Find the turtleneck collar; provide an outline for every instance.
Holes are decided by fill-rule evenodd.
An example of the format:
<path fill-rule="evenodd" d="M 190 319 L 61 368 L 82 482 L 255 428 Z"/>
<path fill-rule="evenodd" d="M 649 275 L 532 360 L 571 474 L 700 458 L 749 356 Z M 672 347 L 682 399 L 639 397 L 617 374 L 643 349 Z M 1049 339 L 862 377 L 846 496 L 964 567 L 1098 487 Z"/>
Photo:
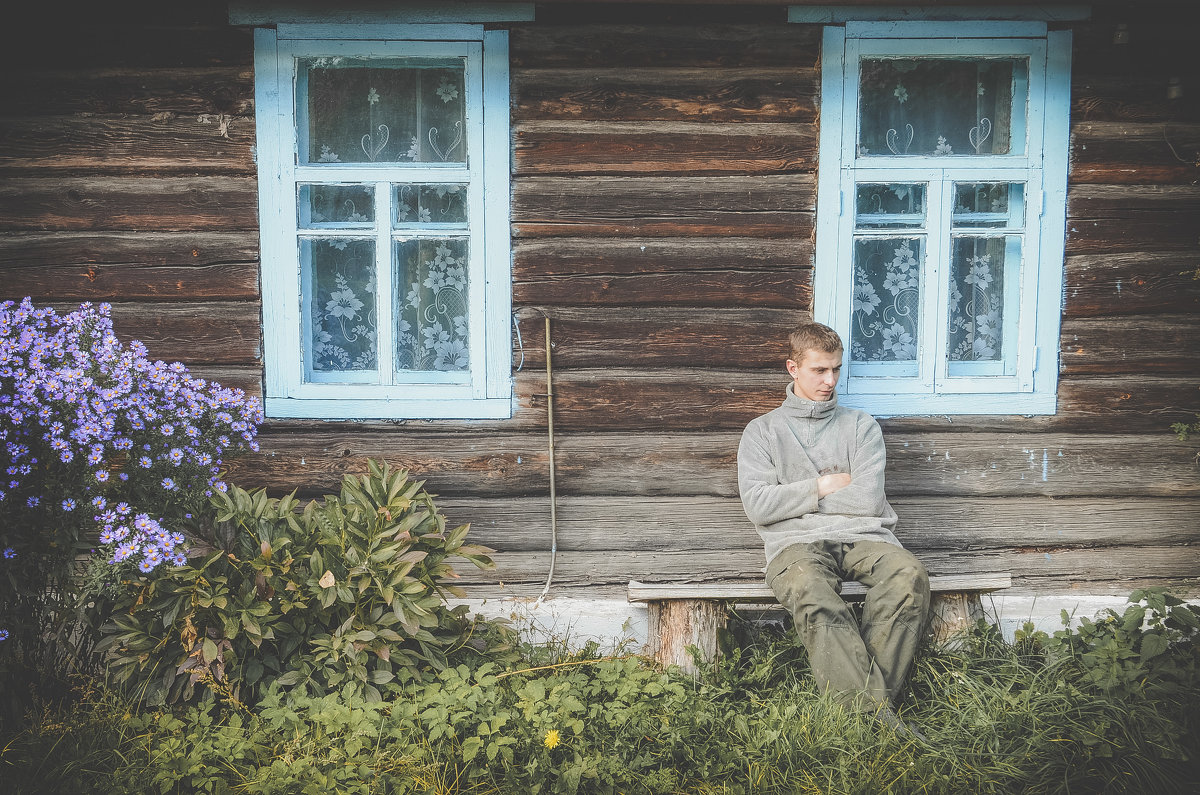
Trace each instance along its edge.
<path fill-rule="evenodd" d="M 794 391 L 794 383 L 788 383 L 786 390 L 786 397 L 782 406 L 793 416 L 817 419 L 823 419 L 831 415 L 837 407 L 837 395 L 836 390 L 828 401 L 812 401 L 796 395 Z"/>

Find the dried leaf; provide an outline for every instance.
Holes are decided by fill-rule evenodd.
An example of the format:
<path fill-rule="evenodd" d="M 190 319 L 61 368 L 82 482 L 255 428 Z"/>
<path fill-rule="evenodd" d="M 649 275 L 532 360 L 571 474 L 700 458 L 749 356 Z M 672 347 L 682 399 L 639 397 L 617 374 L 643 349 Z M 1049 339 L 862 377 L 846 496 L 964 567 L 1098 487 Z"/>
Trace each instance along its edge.
<path fill-rule="evenodd" d="M 319 581 L 319 585 L 323 588 L 329 588 L 334 586 L 336 581 L 331 571 L 327 570 L 323 575 Z"/>

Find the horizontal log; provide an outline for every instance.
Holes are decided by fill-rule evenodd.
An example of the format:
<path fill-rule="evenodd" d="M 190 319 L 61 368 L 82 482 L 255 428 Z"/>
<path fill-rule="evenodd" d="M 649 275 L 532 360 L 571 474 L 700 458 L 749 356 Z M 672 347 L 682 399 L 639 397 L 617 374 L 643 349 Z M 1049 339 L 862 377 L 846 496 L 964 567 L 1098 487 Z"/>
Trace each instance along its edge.
<path fill-rule="evenodd" d="M 513 282 L 513 299 L 515 303 L 549 306 L 591 306 L 595 307 L 666 306 L 711 307 L 748 306 L 811 311 L 811 270 L 804 268 L 790 273 L 783 271 L 715 271 L 678 274 L 653 274 L 588 276 L 572 275 L 537 277 Z M 777 337 L 782 329 L 775 328 Z"/>
<path fill-rule="evenodd" d="M 50 171 L 126 174 L 141 172 L 196 174 L 253 174 L 255 169 L 252 151 L 255 141 L 254 117 L 218 117 L 214 115 L 190 115 L 160 114 L 156 116 L 53 116 L 0 118 L 0 169 Z"/>
<path fill-rule="evenodd" d="M 789 352 L 782 332 L 809 316 L 792 310 L 667 308 L 662 306 L 651 308 L 614 308 L 599 312 L 589 308 L 544 307 L 545 315 L 551 319 L 553 365 L 557 368 L 643 365 L 648 367 L 679 366 L 745 368 L 782 368 Z M 545 326 L 542 311 L 518 310 L 521 347 L 514 351 L 517 365 L 523 359 L 525 368 L 545 367 Z"/>
<path fill-rule="evenodd" d="M 1186 99 L 1169 99 L 1166 93 L 1170 77 L 1188 74 L 1186 70 L 1156 72 L 1146 69 L 1134 68 L 1119 74 L 1111 75 L 1095 72 L 1075 74 L 1072 79 L 1071 118 L 1080 121 L 1127 121 L 1145 123 L 1176 121 L 1200 122 L 1200 104 Z"/>
<path fill-rule="evenodd" d="M 1156 212 L 1200 213 L 1200 185 L 1170 185 L 1143 184 L 1139 185 L 1075 185 L 1068 190 L 1068 224 L 1078 220 L 1129 218 L 1141 213 Z"/>
<path fill-rule="evenodd" d="M 1072 548 L 1129 545 L 1148 546 L 1200 543 L 1200 503 L 1191 498 L 902 497 L 889 498 L 900 517 L 897 535 L 906 546 L 914 549 L 964 551 L 1017 549 L 1053 552 Z M 562 496 L 556 502 L 557 549 L 576 552 L 761 549 L 763 543 L 752 527 L 737 497 L 705 497 Z M 499 498 L 438 498 L 437 505 L 452 524 L 470 523 L 472 540 L 503 552 L 549 551 L 551 544 L 549 497 Z"/>
<path fill-rule="evenodd" d="M 1200 124 L 1163 123 L 1157 124 L 1088 121 L 1072 125 L 1071 163 L 1069 178 L 1072 183 L 1119 184 L 1191 184 L 1200 176 Z"/>
<path fill-rule="evenodd" d="M 521 123 L 534 120 L 648 121 L 653 120 L 685 120 L 719 122 L 783 122 L 808 125 L 816 120 L 820 73 L 814 68 L 671 68 L 622 66 L 609 68 L 581 68 L 513 69 L 510 74 L 514 121 Z"/>
<path fill-rule="evenodd" d="M 1131 212 L 1125 217 L 1098 219 L 1067 219 L 1066 255 L 1160 252 L 1179 252 L 1185 256 L 1194 253 L 1200 244 L 1195 233 L 1197 226 L 1196 212 L 1192 210 L 1158 210 L 1154 211 Z"/>
<path fill-rule="evenodd" d="M 148 309 L 147 304 L 131 303 L 114 304 L 112 311 L 114 329 L 123 341 L 138 339 L 146 345 L 151 358 L 167 361 L 181 361 L 185 364 L 215 364 L 222 365 L 259 363 L 261 358 L 261 316 L 258 302 L 161 303 Z"/>
<path fill-rule="evenodd" d="M 78 265 L 149 266 L 213 265 L 245 263 L 258 260 L 258 234 L 256 229 L 243 231 L 181 232 L 0 232 L 0 262 L 7 268 L 27 267 L 38 268 Z"/>
<path fill-rule="evenodd" d="M 160 113 L 199 114 L 254 117 L 254 87 L 252 66 L 168 67 L 164 68 L 116 67 L 95 69 L 57 68 L 53 69 L 24 69 L 0 73 L 0 94 L 6 97 L 5 109 L 6 115 L 62 115 L 78 113 L 155 115 Z"/>
<path fill-rule="evenodd" d="M 1061 373 L 1137 374 L 1152 373 L 1196 374 L 1200 371 L 1200 326 L 1195 315 L 1126 316 L 1063 321 L 1060 348 Z"/>
<path fill-rule="evenodd" d="M 1129 6 L 1118 3 L 1096 5 L 1091 20 L 1072 26 L 1074 48 L 1073 71 L 1083 75 L 1100 74 L 1122 75 L 1142 71 L 1149 74 L 1168 74 L 1177 72 L 1179 68 L 1192 65 L 1192 21 L 1186 15 L 1194 10 L 1187 3 L 1165 4 L 1152 8 L 1145 5 L 1132 14 Z M 1126 42 L 1120 45 L 1113 42 L 1117 25 L 1123 25 L 1126 33 Z"/>
<path fill-rule="evenodd" d="M 0 279 L 6 297 L 31 296 L 38 303 L 70 301 L 198 301 L 204 299 L 258 301 L 259 263 L 255 261 L 229 263 L 164 266 L 140 266 L 99 264 L 32 267 L 5 263 L 0 253 Z"/>
<path fill-rule="evenodd" d="M 629 374 L 616 368 L 567 370 L 555 373 L 555 429 L 570 433 L 628 431 L 671 431 L 740 432 L 749 420 L 779 405 L 787 377 L 780 372 L 694 369 L 685 371 L 664 369 Z M 1195 420 L 1200 394 L 1194 378 L 1158 376 L 1119 377 L 1073 376 L 1060 379 L 1056 415 L 918 415 L 880 418 L 885 432 L 940 432 L 945 431 L 1022 433 L 1035 432 L 1129 433 L 1167 434 L 1170 423 Z M 268 425 L 294 434 L 350 425 L 370 432 L 389 433 L 394 429 L 417 438 L 428 433 L 545 431 L 545 372 L 532 366 L 515 372 L 514 416 L 501 420 L 452 420 L 356 421 L 342 424 L 335 421 L 277 420 Z M 595 404 L 579 399 L 562 404 L 557 396 L 568 390 L 580 395 L 599 390 Z M 616 408 L 608 403 L 610 389 L 623 395 Z"/>
<path fill-rule="evenodd" d="M 189 374 L 193 377 L 216 382 L 227 388 L 234 388 L 243 390 L 246 394 L 261 400 L 263 396 L 263 390 L 262 385 L 263 373 L 261 366 L 216 365 L 210 364 L 190 364 L 188 368 Z"/>
<path fill-rule="evenodd" d="M 79 18 L 80 6 L 71 10 L 71 24 L 62 24 L 61 7 L 51 5 L 37 23 L 30 19 L 30 3 L 21 10 L 22 23 L 15 34 L 21 39 L 18 51 L 25 59 L 13 57 L 13 61 L 28 68 L 29 53 L 55 51 L 54 65 L 59 68 L 156 67 L 251 66 L 253 53 L 252 30 L 228 26 L 226 13 L 208 14 L 209 19 L 198 19 L 202 12 L 189 19 L 164 19 L 160 7 L 156 6 L 150 19 L 146 5 L 129 4 L 125 7 L 109 5 L 90 19 Z M 187 9 L 198 4 L 179 4 Z"/>
<path fill-rule="evenodd" d="M 1200 280 L 1195 275 L 1200 272 L 1200 251 L 1188 252 L 1135 252 L 1111 254 L 1072 255 L 1066 259 L 1065 318 L 1102 317 L 1156 313 L 1193 313 L 1200 309 Z"/>
<path fill-rule="evenodd" d="M 550 177 L 523 177 L 514 182 L 512 217 L 514 234 L 520 237 L 599 235 L 698 236 L 740 236 L 797 237 L 811 233 L 816 184 L 811 174 L 744 177 L 598 177 L 576 178 Z"/>
<path fill-rule="evenodd" d="M 611 429 L 740 430 L 752 418 L 779 405 L 786 377 L 774 372 L 716 370 L 609 370 L 571 371 L 556 376 L 555 426 L 570 431 Z M 1156 430 L 1191 417 L 1200 403 L 1200 392 L 1193 379 L 1140 376 L 1136 378 L 1082 378 L 1059 381 L 1057 414 L 1038 417 L 929 417 L 898 420 L 922 427 L 1000 428 L 1078 430 L 1090 432 Z M 524 394 L 546 391 L 542 389 L 519 389 Z"/>
<path fill-rule="evenodd" d="M 815 126 L 750 123 L 618 122 L 553 122 L 531 121 L 519 125 L 513 132 L 514 166 L 516 174 L 684 174 L 772 174 L 814 171 L 817 159 Z"/>
<path fill-rule="evenodd" d="M 0 230 L 139 231 L 208 231 L 257 230 L 257 183 L 253 177 L 217 176 L 202 177 L 98 176 L 89 178 L 69 176 L 40 177 L 20 176 L 0 180 Z"/>
<path fill-rule="evenodd" d="M 513 241 L 513 277 L 518 283 L 547 277 L 580 275 L 599 276 L 634 274 L 684 274 L 734 270 L 741 272 L 777 270 L 794 272 L 802 268 L 811 268 L 813 263 L 813 245 L 811 237 L 778 239 L 732 236 L 709 239 L 683 238 L 590 238 L 518 239 Z"/>
<path fill-rule="evenodd" d="M 820 33 L 817 27 L 780 25 L 650 24 L 592 24 L 515 26 L 510 34 L 511 64 L 517 68 L 678 67 L 782 67 L 817 68 L 820 51 Z M 645 19 L 643 11 L 638 13 L 639 22 Z M 610 16 L 615 9 L 604 12 Z"/>
<path fill-rule="evenodd" d="M 936 433 L 892 433 L 885 435 L 888 451 L 887 485 L 889 496 L 1027 497 L 1032 496 L 1200 496 L 1200 471 L 1193 464 L 1200 442 L 1180 443 L 1165 432 L 1159 435 Z M 356 429 L 295 432 L 274 424 L 260 432 L 261 455 L 246 457 L 232 469 L 256 485 L 284 491 L 299 487 L 308 492 L 336 487 L 346 472 L 365 472 L 367 458 L 382 458 L 420 475 L 434 492 L 447 496 L 528 496 L 549 493 L 547 439 L 540 433 L 441 433 L 405 434 L 400 427 L 389 433 Z M 556 434 L 556 484 L 559 495 L 654 496 L 737 496 L 737 456 L 740 433 L 660 433 Z"/>
<path fill-rule="evenodd" d="M 1010 551 L 954 553 L 917 552 L 931 575 L 964 575 L 1011 571 L 1014 585 L 1011 594 L 1034 592 L 1044 594 L 1067 591 L 1091 595 L 1126 595 L 1135 588 L 1158 585 L 1200 594 L 1200 583 L 1194 573 L 1200 569 L 1200 546 L 1151 546 L 1070 550 L 1057 553 Z M 550 589 L 610 586 L 626 589 L 630 580 L 705 582 L 739 579 L 752 580 L 761 577 L 764 564 L 762 551 L 737 550 L 706 552 L 558 552 Z M 541 588 L 546 581 L 549 562 L 548 553 L 509 553 L 493 556 L 497 566 L 494 571 L 479 571 L 460 565 L 461 584 L 469 586 L 504 583 L 504 593 L 523 596 L 528 588 Z"/>

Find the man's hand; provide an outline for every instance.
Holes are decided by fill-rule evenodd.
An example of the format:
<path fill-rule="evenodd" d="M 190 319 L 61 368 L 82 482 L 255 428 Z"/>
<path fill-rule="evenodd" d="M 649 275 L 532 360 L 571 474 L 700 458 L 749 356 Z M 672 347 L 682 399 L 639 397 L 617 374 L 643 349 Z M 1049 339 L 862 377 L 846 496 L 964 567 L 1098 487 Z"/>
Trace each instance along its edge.
<path fill-rule="evenodd" d="M 826 496 L 850 485 L 851 483 L 851 477 L 849 473 L 832 473 L 820 476 L 817 480 L 818 499 L 822 499 Z"/>

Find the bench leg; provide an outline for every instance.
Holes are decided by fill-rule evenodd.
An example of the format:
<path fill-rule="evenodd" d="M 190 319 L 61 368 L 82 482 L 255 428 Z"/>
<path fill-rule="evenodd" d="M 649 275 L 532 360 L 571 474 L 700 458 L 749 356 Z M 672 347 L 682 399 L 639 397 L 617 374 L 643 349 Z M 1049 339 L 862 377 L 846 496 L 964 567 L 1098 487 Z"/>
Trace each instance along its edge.
<path fill-rule="evenodd" d="M 933 643 L 940 645 L 952 644 L 956 636 L 968 629 L 985 616 L 979 593 L 971 593 L 946 593 L 934 594 L 931 607 L 931 632 Z"/>
<path fill-rule="evenodd" d="M 688 650 L 688 646 L 696 646 L 705 662 L 714 660 L 718 654 L 718 632 L 727 625 L 728 613 L 726 605 L 722 601 L 677 599 L 677 600 L 648 601 L 648 631 L 651 655 L 664 666 L 677 665 L 686 673 L 696 675 L 697 669 Z"/>

